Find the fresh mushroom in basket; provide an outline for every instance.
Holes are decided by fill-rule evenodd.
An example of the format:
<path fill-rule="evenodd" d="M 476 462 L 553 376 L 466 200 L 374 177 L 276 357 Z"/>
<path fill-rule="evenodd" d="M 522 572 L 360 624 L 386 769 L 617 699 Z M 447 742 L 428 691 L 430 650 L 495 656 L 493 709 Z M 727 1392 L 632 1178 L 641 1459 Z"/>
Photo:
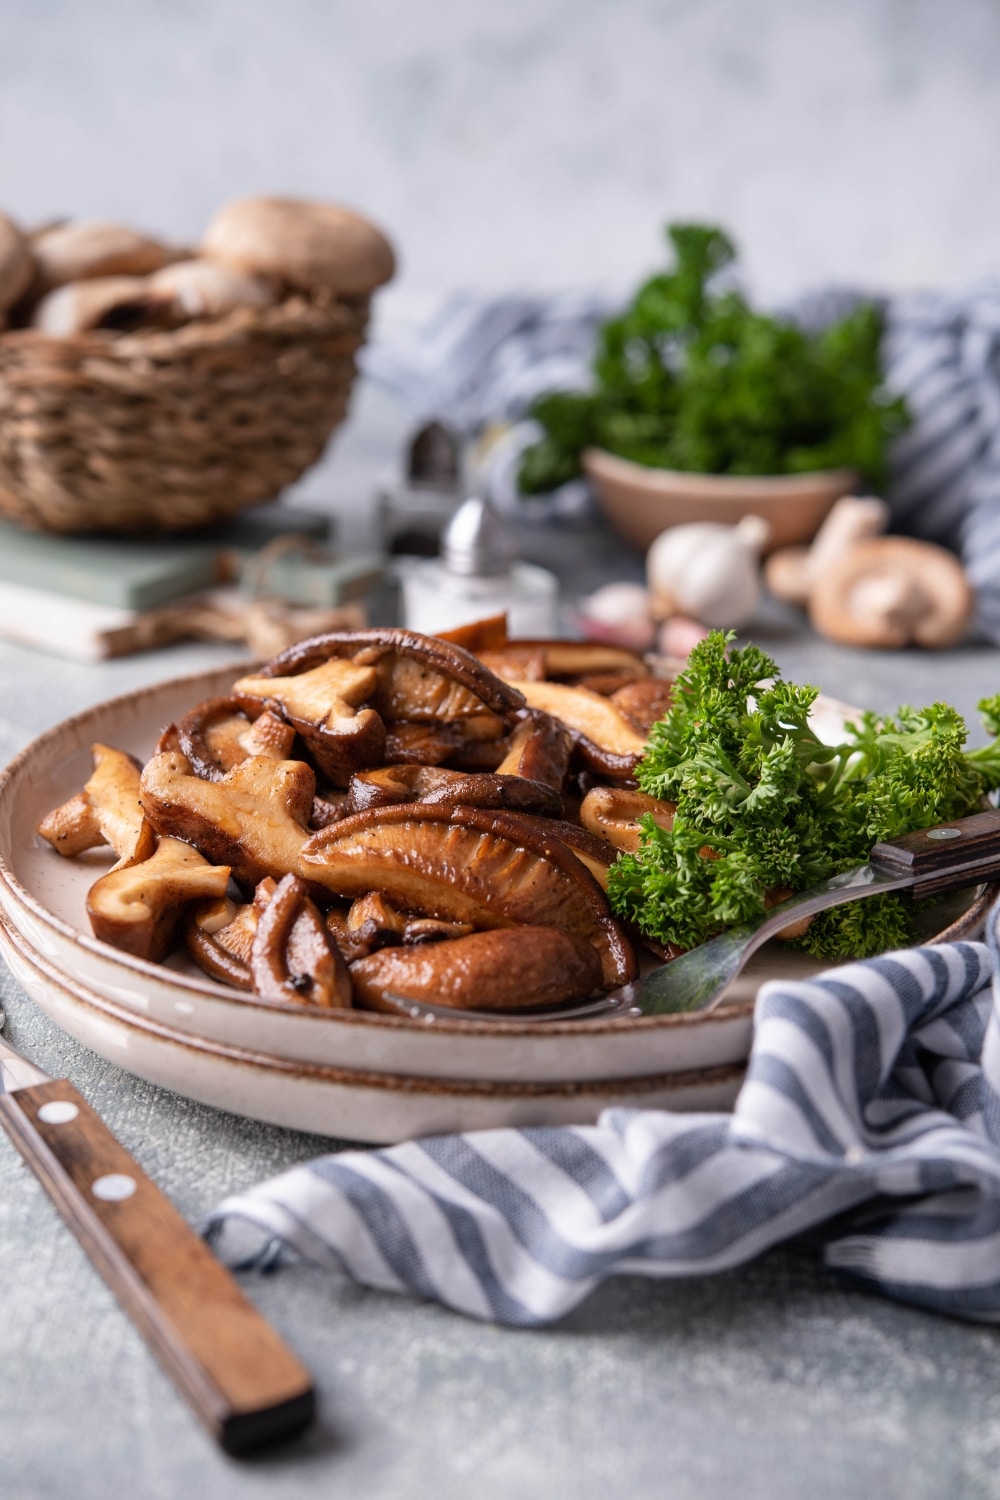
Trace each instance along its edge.
<path fill-rule="evenodd" d="M 214 215 L 202 240 L 201 255 L 246 274 L 271 276 L 308 291 L 322 286 L 346 296 L 365 295 L 391 278 L 396 267 L 392 248 L 387 239 L 366 218 L 338 205 L 283 198 L 251 197 L 227 203 Z"/>

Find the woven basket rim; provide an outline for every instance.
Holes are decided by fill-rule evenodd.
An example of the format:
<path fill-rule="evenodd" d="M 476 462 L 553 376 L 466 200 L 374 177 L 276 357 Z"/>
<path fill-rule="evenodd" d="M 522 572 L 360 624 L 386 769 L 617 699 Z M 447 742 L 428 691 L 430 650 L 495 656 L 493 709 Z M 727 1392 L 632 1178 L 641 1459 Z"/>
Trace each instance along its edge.
<path fill-rule="evenodd" d="M 142 328 L 128 331 L 97 329 L 66 336 L 55 336 L 34 328 L 14 328 L 0 331 L 0 353 L 55 362 L 92 356 L 130 360 L 153 357 L 167 358 L 221 345 L 257 334 L 279 338 L 293 333 L 320 335 L 356 330 L 362 338 L 370 301 L 367 296 L 341 297 L 319 303 L 302 292 L 293 292 L 278 303 L 266 308 L 238 308 L 220 317 L 193 320 L 173 329 Z"/>

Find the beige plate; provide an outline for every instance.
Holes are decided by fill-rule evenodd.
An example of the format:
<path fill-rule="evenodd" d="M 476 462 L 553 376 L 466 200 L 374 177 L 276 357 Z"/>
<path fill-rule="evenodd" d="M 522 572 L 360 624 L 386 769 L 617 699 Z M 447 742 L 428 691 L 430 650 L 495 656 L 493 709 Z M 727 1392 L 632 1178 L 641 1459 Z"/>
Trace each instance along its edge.
<path fill-rule="evenodd" d="M 281 1106 L 283 1122 L 365 1139 L 397 1138 L 414 1130 L 452 1128 L 464 1114 L 442 1120 L 437 1092 L 432 1128 L 422 1108 L 397 1117 L 389 1136 L 366 1124 L 350 1130 L 350 1111 L 339 1110 L 335 1126 L 325 1114 L 311 1115 L 308 1101 L 317 1096 L 314 1084 L 296 1081 L 313 1069 L 337 1070 L 339 1098 L 354 1087 L 339 1075 L 391 1075 L 399 1092 L 422 1091 L 426 1079 L 480 1091 L 479 1123 L 500 1123 L 508 1118 L 502 1101 L 524 1100 L 523 1088 L 596 1085 L 590 1110 L 625 1101 L 664 1075 L 685 1075 L 740 1066 L 750 1050 L 753 996 L 764 978 L 801 977 L 821 967 L 793 952 L 765 949 L 732 987 L 730 1000 L 709 1015 L 592 1021 L 496 1023 L 457 1017 L 426 1022 L 354 1011 L 321 1011 L 270 1004 L 212 982 L 183 957 L 158 966 L 124 955 L 91 937 L 85 914 L 85 892 L 107 862 L 92 853 L 74 861 L 59 858 L 33 831 L 42 815 L 80 789 L 91 769 L 90 745 L 99 739 L 146 758 L 161 728 L 200 699 L 227 691 L 239 669 L 231 667 L 152 687 L 99 705 L 45 732 L 0 775 L 0 909 L 34 978 L 26 987 L 60 1020 L 70 1000 L 46 1001 L 52 985 L 79 999 L 69 1030 L 96 1051 L 130 1067 L 139 1031 L 171 1048 L 186 1047 L 198 1060 L 199 1088 L 185 1087 L 183 1069 L 156 1078 L 185 1093 L 268 1120 L 279 1117 L 252 1089 L 243 1088 L 237 1104 L 223 1078 L 232 1074 L 232 1054 L 253 1056 L 258 1069 L 269 1063 L 285 1097 L 301 1087 L 301 1107 Z M 966 936 L 988 902 L 982 895 L 959 910 L 959 926 L 946 936 Z M 117 1036 L 129 1028 L 131 1051 L 109 1043 L 109 1014 L 99 1007 L 112 1006 Z M 153 1077 L 149 1062 L 132 1070 Z M 286 1073 L 283 1063 L 306 1065 Z M 539 1104 L 539 1120 L 550 1118 Z M 210 1079 L 220 1078 L 214 1096 Z"/>

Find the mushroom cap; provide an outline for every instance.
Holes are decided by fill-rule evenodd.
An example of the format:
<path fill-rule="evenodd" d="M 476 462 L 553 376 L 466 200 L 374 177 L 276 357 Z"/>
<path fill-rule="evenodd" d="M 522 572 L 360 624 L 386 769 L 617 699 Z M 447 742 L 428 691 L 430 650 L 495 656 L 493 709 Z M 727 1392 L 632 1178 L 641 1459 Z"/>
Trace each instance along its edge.
<path fill-rule="evenodd" d="M 153 319 L 157 308 L 151 294 L 149 281 L 145 276 L 115 275 L 64 284 L 47 293 L 36 306 L 32 318 L 32 326 L 53 337 L 67 337 L 103 326 L 122 327 Z"/>
<path fill-rule="evenodd" d="M 31 248 L 38 275 L 38 291 L 47 291 L 67 283 L 100 277 L 125 275 L 140 276 L 157 270 L 176 258 L 176 253 L 165 245 L 126 226 L 103 220 L 81 220 L 39 231 L 32 237 Z"/>
<path fill-rule="evenodd" d="M 271 275 L 304 290 L 321 287 L 346 295 L 365 295 L 392 277 L 396 265 L 393 248 L 383 234 L 364 217 L 344 207 L 328 203 L 269 197 L 251 197 L 227 203 L 212 217 L 200 248 L 203 255 L 242 273 Z"/>
<path fill-rule="evenodd" d="M 248 276 L 225 266 L 201 259 L 190 259 L 165 266 L 150 277 L 149 286 L 154 296 L 170 299 L 179 318 L 205 318 L 220 317 L 240 307 L 262 308 L 272 305 L 278 300 L 278 288 L 273 282 L 258 276 Z"/>
<path fill-rule="evenodd" d="M 33 278 L 35 269 L 34 262 L 28 242 L 14 222 L 0 213 L 0 324 L 4 312 L 21 298 L 27 290 Z"/>
<path fill-rule="evenodd" d="M 956 644 L 966 632 L 974 606 L 973 592 L 958 560 L 943 548 L 909 538 L 890 536 L 861 541 L 829 564 L 814 582 L 810 598 L 810 618 L 816 631 L 843 644 L 880 648 L 899 648 L 912 644 L 935 649 Z"/>

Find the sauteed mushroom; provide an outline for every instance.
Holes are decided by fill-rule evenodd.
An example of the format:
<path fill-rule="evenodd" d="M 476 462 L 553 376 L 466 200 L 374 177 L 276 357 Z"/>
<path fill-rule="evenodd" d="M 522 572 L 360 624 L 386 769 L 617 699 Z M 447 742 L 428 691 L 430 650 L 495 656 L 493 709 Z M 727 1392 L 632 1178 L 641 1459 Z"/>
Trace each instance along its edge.
<path fill-rule="evenodd" d="M 37 830 L 60 854 L 69 857 L 105 843 L 110 844 L 122 863 L 146 858 L 153 852 L 156 837 L 144 818 L 139 798 L 140 766 L 131 755 L 99 743 L 92 747 L 94 769 L 83 790 L 43 819 Z"/>
<path fill-rule="evenodd" d="M 377 1010 L 399 1011 L 391 996 L 452 1008 L 509 1011 L 555 1004 L 586 996 L 602 985 L 601 964 L 594 947 L 583 939 L 553 926 L 525 926 L 478 932 L 428 947 L 385 948 L 355 962 L 350 969 L 356 993 L 363 1003 Z"/>
<path fill-rule="evenodd" d="M 315 793 L 315 773 L 300 761 L 276 761 L 268 757 L 250 756 L 215 782 L 194 775 L 188 759 L 176 751 L 152 757 L 141 777 L 141 799 L 147 816 L 157 831 L 190 841 L 212 861 L 229 865 L 237 881 L 254 887 L 267 874 L 278 878 L 289 873 L 300 873 L 302 848 L 309 835 L 308 825 Z"/>
<path fill-rule="evenodd" d="M 461 805 L 484 808 L 503 808 L 550 817 L 558 817 L 562 810 L 561 798 L 550 786 L 518 776 L 487 773 L 467 773 L 414 764 L 388 767 L 356 774 L 352 779 L 348 791 L 348 803 L 352 810 L 360 812 L 372 807 L 415 802 L 427 805 Z"/>
<path fill-rule="evenodd" d="M 373 809 L 313 834 L 302 852 L 300 869 L 336 896 L 352 898 L 379 889 L 394 906 L 433 917 L 470 923 L 477 929 L 532 924 L 554 925 L 589 940 L 599 953 L 608 988 L 634 977 L 634 956 L 619 924 L 612 918 L 602 889 L 562 840 L 549 834 L 545 824 L 519 814 L 416 804 Z"/>
<path fill-rule="evenodd" d="M 377 686 L 377 675 L 372 668 L 333 657 L 304 672 L 288 676 L 260 674 L 244 677 L 235 683 L 232 694 L 241 707 L 257 714 L 274 706 L 304 739 L 323 774 L 336 786 L 345 786 L 354 770 L 380 763 L 385 745 L 385 727 L 378 713 L 368 704 Z"/>
<path fill-rule="evenodd" d="M 203 701 L 183 716 L 176 727 L 177 746 L 190 762 L 195 774 L 209 780 L 220 780 L 225 773 L 250 755 L 265 755 L 282 761 L 289 758 L 295 738 L 295 728 L 266 709 L 251 722 L 235 697 L 218 697 Z"/>
<path fill-rule="evenodd" d="M 608 699 L 588 689 L 551 682 L 526 682 L 521 685 L 528 704 L 561 720 L 573 734 L 576 748 L 584 764 L 611 777 L 631 776 L 645 747 L 645 740 Z"/>
<path fill-rule="evenodd" d="M 660 827 L 668 830 L 672 827 L 674 804 L 654 798 L 638 790 L 603 786 L 592 788 L 584 798 L 580 808 L 580 817 L 584 827 L 613 845 L 615 851 L 634 852 L 640 847 L 641 836 L 640 819 L 648 813 Z"/>
<path fill-rule="evenodd" d="M 265 1000 L 315 1004 L 329 1008 L 350 1006 L 352 990 L 350 976 L 341 953 L 329 940 L 319 912 L 309 898 L 305 883 L 288 874 L 279 883 L 258 920 L 252 946 L 250 965 L 256 991 Z"/>
<path fill-rule="evenodd" d="M 184 907 L 192 901 L 209 897 L 219 899 L 225 894 L 230 875 L 229 866 L 212 865 L 188 844 L 174 838 L 163 838 L 149 858 L 116 866 L 92 886 L 87 899 L 87 910 L 95 936 L 138 957 L 157 961 L 167 954 Z"/>

